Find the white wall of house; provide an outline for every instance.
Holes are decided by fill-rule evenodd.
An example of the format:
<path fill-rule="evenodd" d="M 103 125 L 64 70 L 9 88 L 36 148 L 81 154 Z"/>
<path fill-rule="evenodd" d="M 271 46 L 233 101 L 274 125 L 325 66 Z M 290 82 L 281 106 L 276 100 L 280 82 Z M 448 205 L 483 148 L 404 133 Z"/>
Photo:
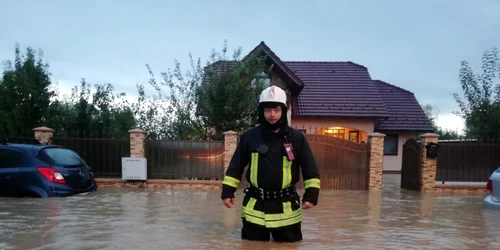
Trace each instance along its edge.
<path fill-rule="evenodd" d="M 384 139 L 384 158 L 383 171 L 392 171 L 397 172 L 401 171 L 402 165 L 403 146 L 406 141 L 411 138 L 415 136 L 415 134 L 405 133 L 393 135 L 388 133 Z M 392 150 L 396 144 L 397 146 L 397 151 Z M 397 138 L 397 142 L 394 144 L 396 138 Z"/>

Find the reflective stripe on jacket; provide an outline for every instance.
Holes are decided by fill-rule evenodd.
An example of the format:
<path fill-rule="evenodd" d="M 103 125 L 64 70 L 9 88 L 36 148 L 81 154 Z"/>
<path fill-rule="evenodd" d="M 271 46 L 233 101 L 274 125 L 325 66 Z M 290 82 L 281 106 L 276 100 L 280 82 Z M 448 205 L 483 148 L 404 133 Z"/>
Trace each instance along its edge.
<path fill-rule="evenodd" d="M 242 134 L 238 145 L 231 160 L 223 181 L 221 198 L 232 198 L 240 183 L 244 168 L 248 166 L 246 177 L 247 182 L 258 188 L 269 189 L 282 189 L 290 185 L 295 185 L 299 180 L 301 172 L 303 176 L 305 192 L 302 199 L 317 205 L 320 186 L 320 178 L 318 169 L 310 147 L 304 135 L 299 131 L 289 127 L 277 133 L 267 132 L 260 126 L 249 130 Z M 302 221 L 300 198 L 295 196 L 282 200 L 273 200 L 263 201 L 245 195 L 242 206 L 242 217 L 251 223 L 269 228 L 278 228 L 298 223 Z M 284 147 L 285 139 L 292 144 L 295 160 L 289 161 Z M 262 145 L 268 145 L 268 150 L 267 154 L 260 154 L 258 148 Z"/>

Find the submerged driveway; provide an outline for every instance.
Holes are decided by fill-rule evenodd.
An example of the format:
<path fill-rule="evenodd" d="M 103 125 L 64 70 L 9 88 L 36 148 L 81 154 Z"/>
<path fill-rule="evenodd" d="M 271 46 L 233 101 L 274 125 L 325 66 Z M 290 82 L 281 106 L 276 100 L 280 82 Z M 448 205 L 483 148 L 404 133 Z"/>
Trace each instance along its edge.
<path fill-rule="evenodd" d="M 49 199 L 20 199 L 0 198 L 0 249 L 282 249 L 447 249 L 500 249 L 500 212 L 484 210 L 482 206 L 483 195 L 461 195 L 423 194 L 399 189 L 398 176 L 384 176 L 385 185 L 382 193 L 359 191 L 322 191 L 319 206 L 304 212 L 304 242 L 288 244 L 246 242 L 240 240 L 240 205 L 228 210 L 222 205 L 218 191 L 207 190 L 137 189 L 123 188 L 102 188 L 94 195 Z M 241 202 L 241 193 L 237 193 L 237 200 Z"/>

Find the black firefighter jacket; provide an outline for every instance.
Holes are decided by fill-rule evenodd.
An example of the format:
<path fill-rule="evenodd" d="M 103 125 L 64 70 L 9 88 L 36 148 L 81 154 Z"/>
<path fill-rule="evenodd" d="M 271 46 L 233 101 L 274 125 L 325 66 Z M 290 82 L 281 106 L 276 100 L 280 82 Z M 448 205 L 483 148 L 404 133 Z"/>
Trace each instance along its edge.
<path fill-rule="evenodd" d="M 303 133 L 288 126 L 276 133 L 265 130 L 263 126 L 258 126 L 243 133 L 228 167 L 223 180 L 221 198 L 234 198 L 234 194 L 240 183 L 245 167 L 247 167 L 246 180 L 255 187 L 264 189 L 279 190 L 291 185 L 295 185 L 299 180 L 301 171 L 303 177 L 305 190 L 302 201 L 317 205 L 320 187 L 320 175 L 310 147 Z M 262 201 L 246 195 L 243 200 L 242 209 L 242 218 L 254 224 L 271 229 L 276 228 L 281 228 L 300 223 L 302 219 L 300 197 L 296 195 L 288 198 Z M 291 143 L 295 157 L 294 161 L 289 161 L 285 149 L 284 143 Z M 262 150 L 264 144 L 269 150 Z"/>

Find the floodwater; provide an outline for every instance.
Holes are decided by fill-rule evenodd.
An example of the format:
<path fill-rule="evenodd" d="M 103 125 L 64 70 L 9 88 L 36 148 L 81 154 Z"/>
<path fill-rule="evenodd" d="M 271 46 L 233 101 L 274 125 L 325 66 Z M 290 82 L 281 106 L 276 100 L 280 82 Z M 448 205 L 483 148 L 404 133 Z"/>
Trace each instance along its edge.
<path fill-rule="evenodd" d="M 304 212 L 303 234 L 305 239 L 300 243 L 250 242 L 240 240 L 239 206 L 229 209 L 223 207 L 218 191 L 155 189 L 102 188 L 92 195 L 50 199 L 30 199 L 0 198 L 0 249 L 309 249 L 500 249 L 500 211 L 489 211 L 482 208 L 483 195 L 449 195 L 423 194 L 399 189 L 399 175 L 386 175 L 384 179 L 385 185 L 382 193 L 359 191 L 322 191 L 319 206 Z M 241 194 L 237 193 L 238 201 L 241 202 Z"/>

